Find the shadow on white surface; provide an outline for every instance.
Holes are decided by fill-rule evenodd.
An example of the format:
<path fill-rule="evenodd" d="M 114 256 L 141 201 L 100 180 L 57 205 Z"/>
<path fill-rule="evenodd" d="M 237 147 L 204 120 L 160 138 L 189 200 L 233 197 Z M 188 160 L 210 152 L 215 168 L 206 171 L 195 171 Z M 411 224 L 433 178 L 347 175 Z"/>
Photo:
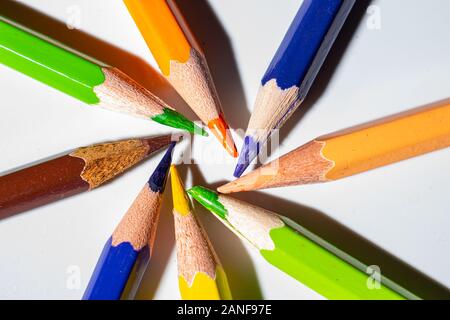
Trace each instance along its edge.
<path fill-rule="evenodd" d="M 116 67 L 124 72 L 143 86 L 160 97 L 167 103 L 172 106 L 187 117 L 193 120 L 198 118 L 186 104 L 164 77 L 144 60 L 136 55 L 104 41 L 80 30 L 72 29 L 68 29 L 66 24 L 32 8 L 13 0 L 3 0 L 0 9 L 0 14 L 26 27 L 52 39 L 72 49 L 110 66 Z"/>

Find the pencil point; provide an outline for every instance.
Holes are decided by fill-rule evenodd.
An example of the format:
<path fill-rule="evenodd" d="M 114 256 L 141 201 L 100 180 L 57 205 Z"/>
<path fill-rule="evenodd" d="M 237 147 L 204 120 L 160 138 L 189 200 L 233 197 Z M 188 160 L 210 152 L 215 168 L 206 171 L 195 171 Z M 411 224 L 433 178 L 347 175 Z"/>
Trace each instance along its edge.
<path fill-rule="evenodd" d="M 189 201 L 185 193 L 184 186 L 180 176 L 177 169 L 175 165 L 171 165 L 170 168 L 171 183 L 172 191 L 173 206 L 175 211 L 181 215 L 188 215 L 191 211 Z"/>
<path fill-rule="evenodd" d="M 153 192 L 163 193 L 165 188 L 167 178 L 172 159 L 172 153 L 175 146 L 176 142 L 172 142 L 155 170 L 150 177 L 148 181 L 148 185 Z"/>
<path fill-rule="evenodd" d="M 227 211 L 218 198 L 218 194 L 213 191 L 201 186 L 195 186 L 190 189 L 186 192 L 206 208 L 223 219 L 226 219 Z"/>
<path fill-rule="evenodd" d="M 208 126 L 213 133 L 222 144 L 227 151 L 231 156 L 235 158 L 238 156 L 238 152 L 234 142 L 228 125 L 224 119 L 222 114 L 217 118 L 208 122 Z"/>
<path fill-rule="evenodd" d="M 253 182 L 248 180 L 247 176 L 243 176 L 243 177 L 225 184 L 217 188 L 217 191 L 221 193 L 226 194 L 244 191 L 249 191 L 247 190 L 246 189 L 246 183 Z"/>
<path fill-rule="evenodd" d="M 240 156 L 233 175 L 237 178 L 239 178 L 243 173 L 249 165 L 254 158 L 258 155 L 259 151 L 259 142 L 255 142 L 253 138 L 250 136 L 245 136 L 244 140 L 244 144 L 241 151 Z"/>
<path fill-rule="evenodd" d="M 174 110 L 165 107 L 163 113 L 155 116 L 151 118 L 153 120 L 164 125 L 176 128 L 185 130 L 191 133 L 198 134 L 204 136 L 208 136 L 208 134 L 203 128 L 199 127 L 190 120 L 181 114 Z"/>

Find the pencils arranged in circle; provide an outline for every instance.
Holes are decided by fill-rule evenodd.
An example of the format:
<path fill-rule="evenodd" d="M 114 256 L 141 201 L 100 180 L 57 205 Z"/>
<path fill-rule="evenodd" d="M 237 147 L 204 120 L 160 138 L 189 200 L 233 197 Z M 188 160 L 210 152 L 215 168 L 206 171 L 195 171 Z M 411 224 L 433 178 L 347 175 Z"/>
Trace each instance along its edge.
<path fill-rule="evenodd" d="M 204 131 L 182 115 L 171 108 L 155 95 L 133 80 L 124 73 L 116 68 L 99 64 L 60 46 L 17 25 L 0 17 L 0 62 L 14 69 L 88 104 L 152 120 L 161 124 L 199 134 L 206 135 Z"/>
<path fill-rule="evenodd" d="M 135 295 L 151 255 L 160 213 L 162 195 L 164 191 L 175 142 L 172 142 L 166 153 L 149 179 L 105 245 L 99 259 L 83 297 L 86 300 L 107 300 L 132 299 Z"/>
<path fill-rule="evenodd" d="M 367 266 L 287 218 L 278 215 L 274 213 L 228 196 L 216 193 L 203 187 L 195 186 L 187 192 L 209 210 L 230 229 L 253 245 L 268 262 L 320 294 L 329 299 L 403 299 L 407 298 L 416 299 L 416 296 L 388 279 L 382 281 L 379 288 L 373 291 L 367 284 L 368 276 L 365 272 Z M 391 287 L 386 287 L 387 282 Z"/>
<path fill-rule="evenodd" d="M 222 224 L 257 251 L 277 275 L 291 279 L 295 285 L 307 287 L 326 298 L 336 300 L 419 300 L 421 296 L 444 298 L 448 290 L 407 265 L 365 242 L 344 251 L 327 239 L 284 216 L 231 197 L 232 193 L 334 181 L 441 149 L 450 147 L 450 99 L 318 137 L 244 175 L 245 171 L 308 96 L 317 76 L 347 20 L 349 27 L 368 4 L 356 7 L 356 0 L 301 0 L 295 16 L 261 80 L 240 153 L 236 147 L 202 46 L 175 0 L 123 0 L 122 10 L 127 9 L 165 78 L 205 125 L 198 126 L 129 76 L 127 72 L 101 62 L 3 16 L 0 8 L 0 64 L 17 71 L 16 76 L 29 76 L 57 94 L 62 93 L 86 104 L 142 118 L 191 133 L 208 136 L 207 126 L 229 155 L 238 159 L 233 175 L 236 179 L 220 186 L 214 191 L 202 186 L 195 186 L 186 191 L 177 167 L 172 164 L 173 150 L 182 136 L 174 134 L 121 140 L 82 147 L 0 175 L 0 220 L 101 186 L 157 152 L 167 148 L 160 161 L 113 231 L 108 231 L 84 293 L 82 300 L 118 300 L 135 299 L 147 270 L 159 282 L 162 276 L 161 261 L 169 257 L 170 249 L 158 256 L 154 245 L 168 176 L 171 175 L 174 233 L 176 246 L 178 287 L 182 300 L 233 300 L 228 280 L 237 275 L 226 272 L 191 202 L 190 196 L 213 214 Z M 211 7 L 194 4 L 188 9 L 201 22 L 199 32 L 216 39 L 220 63 L 234 62 L 225 33 Z M 33 17 L 33 10 L 21 5 L 6 7 L 6 15 L 28 19 L 51 26 L 64 37 L 64 24 L 38 13 Z M 125 58 L 126 52 L 80 31 L 74 31 L 78 42 L 100 45 L 99 49 Z M 232 266 L 253 279 L 252 265 L 245 256 L 233 251 L 235 260 Z M 230 312 L 255 314 L 255 305 L 245 305 Z M 177 314 L 198 314 L 197 309 L 184 306 Z M 380 273 L 393 274 L 391 263 L 402 269 L 391 279 Z M 420 291 L 409 288 L 412 278 L 421 282 L 415 285 Z M 374 254 L 358 259 L 362 249 Z M 202 155 L 211 158 L 216 154 L 204 149 Z M 259 32 L 265 43 L 270 32 Z M 352 241 L 359 237 L 344 235 L 343 240 Z M 257 308 L 260 315 L 271 308 Z M 205 308 L 205 316 L 217 310 Z M 80 277 L 71 277 L 70 282 L 78 281 Z M 108 206 L 101 204 L 97 207 L 103 210 Z M 257 286 L 250 290 L 259 293 Z M 374 14 L 372 21 L 380 17 Z M 423 286 L 428 280 L 430 287 Z"/>
<path fill-rule="evenodd" d="M 295 185 L 330 181 L 342 178 L 450 146 L 450 99 L 404 113 L 317 138 L 312 141 L 261 167 L 238 179 L 218 188 L 219 192 L 226 193 Z"/>
<path fill-rule="evenodd" d="M 124 0 L 127 7 L 151 51 L 163 74 L 187 103 L 208 127 L 231 155 L 237 158 L 237 151 L 228 126 L 225 119 L 214 83 L 206 60 L 202 50 L 174 1 L 158 0 L 145 1 L 137 0 Z"/>
<path fill-rule="evenodd" d="M 252 161 L 258 154 L 274 130 L 280 129 L 302 102 L 307 94 L 326 57 L 341 29 L 356 0 L 304 0 L 300 8 L 261 81 L 259 90 L 244 140 L 244 144 L 234 173 L 235 177 L 240 177 Z"/>
<path fill-rule="evenodd" d="M 188 199 L 185 193 L 183 184 L 175 166 L 173 164 L 170 171 L 174 210 L 173 211 L 175 226 L 176 243 L 177 251 L 178 273 L 179 287 L 182 299 L 187 300 L 217 300 L 232 299 L 231 294 L 225 272 L 215 252 L 205 231 L 193 212 Z"/>
<path fill-rule="evenodd" d="M 0 177 L 0 219 L 55 201 L 98 187 L 144 159 L 153 153 L 169 145 L 173 139 L 169 134 L 165 136 L 136 139 L 100 144 L 79 148 L 66 155 L 23 169 L 4 175 Z"/>

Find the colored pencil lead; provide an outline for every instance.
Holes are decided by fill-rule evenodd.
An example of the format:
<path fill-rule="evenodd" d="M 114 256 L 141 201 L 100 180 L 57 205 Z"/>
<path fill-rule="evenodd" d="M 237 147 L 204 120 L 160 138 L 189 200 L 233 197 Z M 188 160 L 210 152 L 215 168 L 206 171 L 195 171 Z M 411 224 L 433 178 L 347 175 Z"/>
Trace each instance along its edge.
<path fill-rule="evenodd" d="M 183 184 L 175 166 L 173 164 L 170 170 L 174 209 L 173 210 L 177 248 L 178 275 L 181 297 L 186 300 L 200 299 L 205 300 L 231 299 L 231 295 L 226 275 L 224 270 L 203 227 L 192 210 L 188 199 L 185 193 Z"/>

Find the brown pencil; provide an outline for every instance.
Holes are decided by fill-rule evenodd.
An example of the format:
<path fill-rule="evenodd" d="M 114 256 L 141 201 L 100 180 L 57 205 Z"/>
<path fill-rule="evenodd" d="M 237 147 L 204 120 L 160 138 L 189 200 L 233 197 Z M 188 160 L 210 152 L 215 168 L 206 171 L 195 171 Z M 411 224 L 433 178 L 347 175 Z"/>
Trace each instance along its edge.
<path fill-rule="evenodd" d="M 164 136 L 126 140 L 89 146 L 79 148 L 68 154 L 6 175 L 0 177 L 0 219 L 8 217 L 27 210 L 95 188 L 128 169 L 156 151 L 168 146 L 172 140 L 171 135 Z"/>

